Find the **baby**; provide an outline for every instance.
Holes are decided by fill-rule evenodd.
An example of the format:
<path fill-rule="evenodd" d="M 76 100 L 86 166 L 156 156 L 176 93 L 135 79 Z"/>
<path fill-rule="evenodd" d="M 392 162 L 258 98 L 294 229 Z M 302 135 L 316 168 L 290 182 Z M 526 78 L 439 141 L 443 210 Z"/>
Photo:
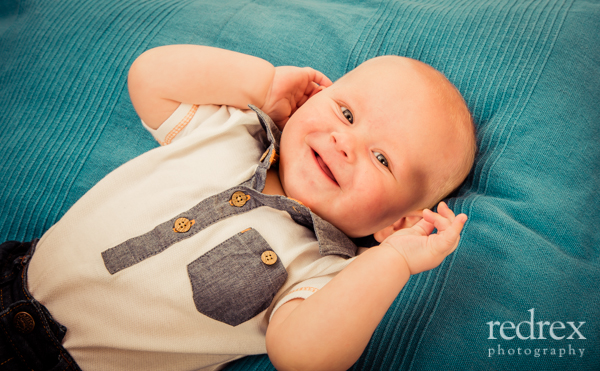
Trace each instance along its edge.
<path fill-rule="evenodd" d="M 172 45 L 149 50 L 135 61 L 128 76 L 131 101 L 147 129 L 163 145 L 119 167 L 90 190 L 29 250 L 26 281 L 27 297 L 48 309 L 55 322 L 68 327 L 60 348 L 62 359 L 85 370 L 171 370 L 214 369 L 241 356 L 266 352 L 277 369 L 346 370 L 358 359 L 383 316 L 411 275 L 437 267 L 457 246 L 466 215 L 456 215 L 441 201 L 464 180 L 474 159 L 474 128 L 461 95 L 441 73 L 418 61 L 394 56 L 378 57 L 364 63 L 334 83 L 311 68 L 276 67 L 256 57 L 210 47 L 187 45 Z M 356 255 L 356 247 L 350 238 L 372 235 L 381 244 Z M 439 202 L 437 213 L 428 210 Z"/>

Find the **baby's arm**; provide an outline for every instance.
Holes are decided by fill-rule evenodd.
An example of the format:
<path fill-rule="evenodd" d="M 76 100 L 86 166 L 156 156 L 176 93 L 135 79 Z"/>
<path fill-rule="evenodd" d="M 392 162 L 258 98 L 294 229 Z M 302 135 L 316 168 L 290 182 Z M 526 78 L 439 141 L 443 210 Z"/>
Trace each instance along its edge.
<path fill-rule="evenodd" d="M 276 67 L 261 58 L 222 49 L 197 45 L 169 45 L 148 50 L 138 57 L 131 66 L 128 78 L 128 84 L 131 100 L 138 115 L 149 127 L 156 129 L 170 116 L 181 103 L 227 105 L 245 109 L 252 104 L 262 109 L 282 127 L 289 116 L 311 95 L 318 91 L 319 84 L 327 86 L 332 84 L 323 74 L 310 68 L 287 67 Z"/>
<path fill-rule="evenodd" d="M 263 105 L 275 72 L 274 67 L 266 61 L 252 56 L 216 48 L 194 45 L 169 45 L 148 50 L 138 57 L 129 70 L 128 83 L 131 100 L 140 118 L 150 127 L 156 129 L 173 113 L 180 103 L 203 104 L 223 104 L 246 108 L 249 103 L 259 107 Z"/>
<path fill-rule="evenodd" d="M 363 352 L 375 329 L 396 297 L 409 279 L 410 275 L 434 268 L 457 247 L 462 229 L 467 217 L 463 214 L 457 216 L 443 203 L 439 203 L 438 214 L 428 210 L 424 211 L 422 220 L 411 228 L 398 231 L 386 239 L 380 246 L 374 247 L 360 255 L 323 288 L 305 300 L 295 299 L 281 306 L 273 316 L 267 330 L 267 348 L 270 359 L 278 369 L 345 370 L 352 366 Z M 434 228 L 439 229 L 437 234 L 431 234 Z"/>

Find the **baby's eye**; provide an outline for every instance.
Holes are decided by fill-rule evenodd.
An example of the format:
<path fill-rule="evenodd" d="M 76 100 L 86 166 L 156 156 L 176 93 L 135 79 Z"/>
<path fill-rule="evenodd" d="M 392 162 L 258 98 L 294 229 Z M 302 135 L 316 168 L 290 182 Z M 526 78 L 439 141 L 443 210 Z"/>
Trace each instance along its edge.
<path fill-rule="evenodd" d="M 342 112 L 345 117 L 349 122 L 349 123 L 353 123 L 353 115 L 350 111 L 350 110 L 343 106 L 342 105 L 341 110 Z"/>
<path fill-rule="evenodd" d="M 374 152 L 374 154 L 377 160 L 381 163 L 386 167 L 388 167 L 388 162 L 384 155 L 378 152 Z"/>

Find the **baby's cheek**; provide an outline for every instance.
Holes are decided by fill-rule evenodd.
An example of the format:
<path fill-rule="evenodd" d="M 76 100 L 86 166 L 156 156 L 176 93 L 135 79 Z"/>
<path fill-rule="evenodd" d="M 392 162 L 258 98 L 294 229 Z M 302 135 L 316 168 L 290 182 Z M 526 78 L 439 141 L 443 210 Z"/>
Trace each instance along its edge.
<path fill-rule="evenodd" d="M 370 189 L 361 191 L 361 196 L 356 198 L 360 199 L 360 210 L 356 210 L 357 215 L 361 215 L 361 218 L 365 223 L 378 226 L 389 218 L 390 210 L 390 206 L 396 201 L 381 187 L 371 187 Z"/>

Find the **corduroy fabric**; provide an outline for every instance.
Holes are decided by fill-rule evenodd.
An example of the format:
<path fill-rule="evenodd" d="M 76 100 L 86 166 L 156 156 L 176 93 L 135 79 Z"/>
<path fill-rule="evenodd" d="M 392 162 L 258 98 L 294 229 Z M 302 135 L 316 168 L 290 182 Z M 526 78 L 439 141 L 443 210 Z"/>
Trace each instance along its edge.
<path fill-rule="evenodd" d="M 7 0 L 0 7 L 0 171 L 0 239 L 26 240 L 41 236 L 90 187 L 118 165 L 156 145 L 139 124 L 126 92 L 127 68 L 139 54 L 150 47 L 174 43 L 198 43 L 223 47 L 263 57 L 275 64 L 309 65 L 336 79 L 368 58 L 385 54 L 405 55 L 427 62 L 446 74 L 463 94 L 477 124 L 479 151 L 474 169 L 449 206 L 470 215 L 458 249 L 439 268 L 412 277 L 383 320 L 354 370 L 509 369 L 596 370 L 600 361 L 600 237 L 597 231 L 600 188 L 600 39 L 600 5 L 599 1 L 537 0 L 312 1 L 301 2 L 261 1 L 152 0 L 143 2 L 106 0 L 48 2 Z M 489 322 L 526 322 L 533 307 L 537 321 L 586 322 L 580 329 L 587 339 L 555 339 L 503 340 L 496 331 L 496 339 L 489 339 Z M 240 360 L 229 369 L 273 369 L 265 355 Z M 517 349 L 557 349 L 557 355 L 516 354 Z M 584 356 L 558 356 L 558 348 L 585 348 Z M 506 354 L 488 356 L 500 346 Z"/>

